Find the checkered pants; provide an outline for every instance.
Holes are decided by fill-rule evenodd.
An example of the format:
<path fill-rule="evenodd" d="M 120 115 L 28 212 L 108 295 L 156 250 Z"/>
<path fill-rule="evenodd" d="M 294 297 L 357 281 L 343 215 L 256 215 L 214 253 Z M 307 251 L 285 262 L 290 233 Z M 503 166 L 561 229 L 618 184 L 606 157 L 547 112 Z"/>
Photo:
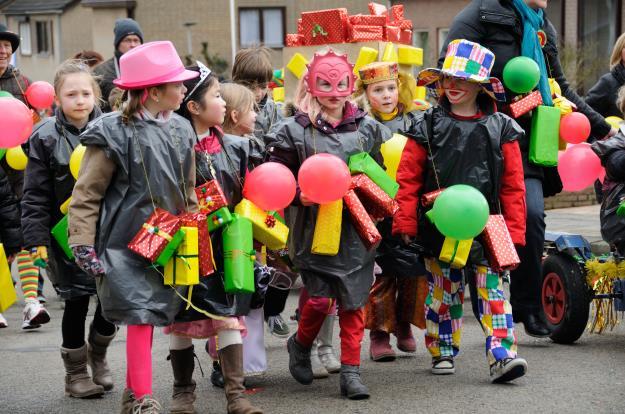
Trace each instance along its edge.
<path fill-rule="evenodd" d="M 428 349 L 433 357 L 452 357 L 458 354 L 461 340 L 464 294 L 464 278 L 462 269 L 453 269 L 447 264 L 432 258 L 425 259 L 429 289 L 429 293 L 425 301 L 426 325 L 425 342 Z M 516 337 L 514 333 L 511 306 L 504 296 L 502 285 L 502 279 L 499 274 L 484 266 L 476 266 L 476 282 L 480 319 L 486 338 L 486 354 L 490 365 L 499 360 L 516 357 Z"/>

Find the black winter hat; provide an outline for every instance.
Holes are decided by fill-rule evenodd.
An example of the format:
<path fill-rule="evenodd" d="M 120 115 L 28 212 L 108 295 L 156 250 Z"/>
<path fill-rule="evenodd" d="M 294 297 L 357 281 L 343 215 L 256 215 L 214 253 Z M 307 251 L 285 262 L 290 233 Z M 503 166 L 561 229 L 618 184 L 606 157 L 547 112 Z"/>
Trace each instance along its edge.
<path fill-rule="evenodd" d="M 11 42 L 13 54 L 17 50 L 20 44 L 20 38 L 17 34 L 10 31 L 8 29 L 5 25 L 1 24 L 0 25 L 0 40 L 7 40 Z"/>
<path fill-rule="evenodd" d="M 125 18 L 116 20 L 114 30 L 114 45 L 117 50 L 119 43 L 126 37 L 130 35 L 136 35 L 141 39 L 141 43 L 143 43 L 143 34 L 139 25 L 135 20 L 129 18 Z"/>

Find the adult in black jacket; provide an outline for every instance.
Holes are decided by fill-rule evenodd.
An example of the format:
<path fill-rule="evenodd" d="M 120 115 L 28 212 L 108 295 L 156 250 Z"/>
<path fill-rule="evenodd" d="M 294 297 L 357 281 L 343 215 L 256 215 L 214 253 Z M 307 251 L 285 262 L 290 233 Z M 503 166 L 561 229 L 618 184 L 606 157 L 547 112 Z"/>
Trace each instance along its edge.
<path fill-rule="evenodd" d="M 586 103 L 603 116 L 606 117 L 613 116 L 622 117 L 623 115 L 617 105 L 617 97 L 618 91 L 625 83 L 625 67 L 624 63 L 625 49 L 625 32 L 616 41 L 613 49 L 610 61 L 610 72 L 603 75 L 589 91 L 585 99 Z"/>
<path fill-rule="evenodd" d="M 519 249 L 521 264 L 518 269 L 512 272 L 511 301 L 515 321 L 524 323 L 525 331 L 532 336 L 548 336 L 550 332 L 542 317 L 540 296 L 542 283 L 541 272 L 541 262 L 545 230 L 543 197 L 555 194 L 561 190 L 561 184 L 555 169 L 547 169 L 530 163 L 528 159 L 529 139 L 531 132 L 531 118 L 529 115 L 516 119 L 526 132 L 525 137 L 519 141 L 523 159 L 526 190 L 527 220 L 526 246 Z M 440 55 L 439 66 L 442 66 L 447 45 L 451 40 L 464 38 L 481 44 L 495 53 L 496 57 L 491 75 L 501 79 L 504 66 L 511 59 L 522 55 L 521 50 L 523 35 L 523 19 L 511 0 L 474 0 L 455 17 Z M 579 110 L 590 119 L 593 136 L 603 137 L 614 132 L 601 115 L 592 110 L 571 88 L 565 77 L 559 60 L 557 35 L 554 27 L 545 16 L 542 29 L 546 34 L 547 41 L 542 50 L 545 58 L 548 76 L 558 82 L 565 97 L 577 105 Z M 547 0 L 524 0 L 525 4 L 535 10 L 547 8 Z M 514 96 L 513 92 L 506 90 L 509 103 Z"/>

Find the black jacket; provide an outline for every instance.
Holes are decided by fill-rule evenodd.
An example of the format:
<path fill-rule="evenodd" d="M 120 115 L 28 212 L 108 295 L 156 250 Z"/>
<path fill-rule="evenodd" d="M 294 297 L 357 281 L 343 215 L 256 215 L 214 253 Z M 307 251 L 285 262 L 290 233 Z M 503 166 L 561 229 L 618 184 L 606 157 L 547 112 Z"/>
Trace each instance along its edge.
<path fill-rule="evenodd" d="M 22 243 L 22 238 L 20 224 L 20 218 L 19 205 L 10 185 L 4 170 L 0 166 L 0 241 L 3 245 L 7 256 L 15 253 L 20 250 Z"/>
<path fill-rule="evenodd" d="M 605 117 L 613 116 L 622 117 L 623 113 L 618 108 L 616 103 L 617 99 L 618 91 L 625 83 L 625 67 L 621 62 L 612 69 L 612 70 L 601 77 L 597 82 L 589 91 L 585 99 L 586 103 L 592 107 L 596 111 Z"/>
<path fill-rule="evenodd" d="M 106 113 L 112 111 L 108 101 L 110 93 L 115 87 L 112 81 L 118 77 L 118 70 L 117 68 L 119 56 L 120 58 L 119 52 L 115 52 L 115 56 L 95 67 L 93 71 L 101 90 L 101 97 L 103 101 L 101 107 L 102 111 Z"/>
<path fill-rule="evenodd" d="M 520 18 L 511 0 L 474 0 L 455 17 L 446 40 L 442 48 L 438 67 L 442 65 L 449 41 L 456 39 L 466 39 L 478 43 L 491 50 L 496 56 L 491 75 L 501 80 L 504 67 L 509 60 L 521 55 L 521 46 L 523 34 L 523 26 Z M 549 20 L 545 17 L 543 29 L 547 35 L 547 43 L 543 49 L 550 77 L 555 79 L 561 87 L 562 93 L 566 98 L 577 105 L 578 109 L 588 117 L 591 123 L 593 136 L 602 138 L 608 134 L 611 128 L 600 114 L 596 112 L 579 97 L 566 80 L 558 55 L 558 41 L 555 29 Z M 529 138 L 531 134 L 531 116 L 523 116 L 516 120 L 527 133 L 519 141 L 523 157 L 525 177 L 543 178 L 543 172 L 541 167 L 528 163 Z M 507 90 L 507 96 L 509 103 L 514 96 L 511 91 Z"/>
<path fill-rule="evenodd" d="M 26 247 L 45 246 L 49 248 L 49 263 L 54 276 L 52 281 L 64 299 L 76 297 L 95 293 L 95 283 L 93 278 L 80 270 L 75 263 L 67 258 L 56 241 L 51 238 L 51 230 L 63 217 L 59 207 L 71 196 L 75 181 L 70 172 L 69 163 L 71 154 L 78 145 L 80 131 L 66 120 L 62 112 L 58 108 L 55 117 L 49 117 L 37 125 L 28 142 L 28 160 L 24 184 L 24 193 L 21 204 L 22 208 L 22 222 Z M 97 107 L 90 116 L 91 121 L 101 113 Z"/>

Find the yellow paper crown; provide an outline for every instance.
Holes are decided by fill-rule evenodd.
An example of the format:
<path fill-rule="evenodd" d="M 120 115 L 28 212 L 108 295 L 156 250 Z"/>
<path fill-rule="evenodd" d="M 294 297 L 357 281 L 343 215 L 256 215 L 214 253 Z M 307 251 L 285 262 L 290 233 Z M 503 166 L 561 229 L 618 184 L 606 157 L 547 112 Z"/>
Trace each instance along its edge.
<path fill-rule="evenodd" d="M 360 78 L 365 86 L 370 84 L 388 80 L 397 80 L 399 75 L 397 62 L 373 62 L 362 67 L 359 71 Z"/>

